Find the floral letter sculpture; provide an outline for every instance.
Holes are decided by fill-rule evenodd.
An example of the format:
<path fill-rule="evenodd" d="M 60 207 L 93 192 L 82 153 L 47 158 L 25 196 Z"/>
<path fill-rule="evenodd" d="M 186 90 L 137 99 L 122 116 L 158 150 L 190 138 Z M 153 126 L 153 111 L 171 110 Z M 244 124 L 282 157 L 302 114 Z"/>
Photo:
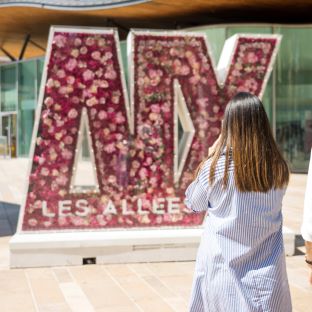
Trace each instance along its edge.
<path fill-rule="evenodd" d="M 220 124 L 224 109 L 231 97 L 238 91 L 249 91 L 261 97 L 273 66 L 281 37 L 273 35 L 236 35 L 227 41 L 223 50 L 218 67 L 214 66 L 213 59 L 204 35 L 196 33 L 174 32 L 131 31 L 128 42 L 130 105 L 128 99 L 119 48 L 119 40 L 115 30 L 84 28 L 78 29 L 57 27 L 51 29 L 40 95 L 31 156 L 32 160 L 26 197 L 20 218 L 21 231 L 89 229 L 172 226 L 193 226 L 202 224 L 204 215 L 189 213 L 183 203 L 183 195 L 186 187 L 193 177 L 194 170 L 220 132 Z M 83 123 L 88 124 L 90 148 L 97 185 L 92 189 L 79 191 L 73 184 L 77 152 Z"/>

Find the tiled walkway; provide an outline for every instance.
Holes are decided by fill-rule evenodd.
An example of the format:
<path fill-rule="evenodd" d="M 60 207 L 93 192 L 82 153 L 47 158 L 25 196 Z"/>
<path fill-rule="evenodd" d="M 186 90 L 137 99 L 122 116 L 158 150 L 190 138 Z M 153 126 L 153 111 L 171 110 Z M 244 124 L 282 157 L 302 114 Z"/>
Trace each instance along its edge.
<path fill-rule="evenodd" d="M 38 311 L 46 312 L 66 311 L 83 312 L 94 311 L 109 312 L 152 311 L 158 312 L 175 311 L 180 312 L 187 311 L 187 305 L 191 286 L 194 262 L 178 262 L 113 265 L 93 265 L 83 266 L 8 270 L 8 237 L 2 237 L 0 241 L 0 312 L 19 312 Z M 287 257 L 287 266 L 293 302 L 294 311 L 301 312 L 311 311 L 312 299 L 312 287 L 307 284 L 307 271 L 302 256 Z"/>
<path fill-rule="evenodd" d="M 19 312 L 38 311 L 47 312 L 70 311 L 79 312 L 98 311 L 105 312 L 154 311 L 160 312 L 173 311 L 183 312 L 187 310 L 187 304 L 190 292 L 194 267 L 194 262 L 126 264 L 122 265 L 93 265 L 83 266 L 9 270 L 9 253 L 8 244 L 10 237 L 0 237 L 0 312 Z M 312 287 L 307 282 L 307 269 L 304 263 L 304 255 L 297 255 L 286 259 L 288 274 L 293 302 L 294 312 L 311 312 L 312 300 Z M 26 171 L 25 160 L 10 161 L 0 160 L 0 201 L 20 204 Z M 306 175 L 293 175 L 284 200 L 284 224 L 299 234 L 302 215 L 303 199 L 305 189 Z M 303 250 L 301 246 L 297 251 L 298 254 Z"/>

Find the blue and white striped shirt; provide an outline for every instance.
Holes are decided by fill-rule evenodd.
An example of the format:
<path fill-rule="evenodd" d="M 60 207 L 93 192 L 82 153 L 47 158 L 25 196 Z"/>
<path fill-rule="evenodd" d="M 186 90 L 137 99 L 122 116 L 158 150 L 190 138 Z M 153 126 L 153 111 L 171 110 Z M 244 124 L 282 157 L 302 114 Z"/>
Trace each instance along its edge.
<path fill-rule="evenodd" d="M 260 311 L 275 312 L 287 312 L 292 311 L 289 288 L 286 271 L 282 231 L 282 220 L 281 207 L 285 189 L 272 189 L 266 193 L 256 192 L 241 192 L 235 187 L 234 172 L 234 165 L 232 160 L 229 167 L 229 176 L 227 188 L 222 187 L 226 155 L 222 154 L 217 164 L 214 184 L 210 186 L 208 180 L 211 160 L 207 160 L 195 181 L 190 184 L 186 191 L 185 205 L 196 212 L 209 211 L 205 221 L 205 226 L 197 256 L 189 311 L 194 312 L 206 311 L 213 312 L 256 312 Z"/>

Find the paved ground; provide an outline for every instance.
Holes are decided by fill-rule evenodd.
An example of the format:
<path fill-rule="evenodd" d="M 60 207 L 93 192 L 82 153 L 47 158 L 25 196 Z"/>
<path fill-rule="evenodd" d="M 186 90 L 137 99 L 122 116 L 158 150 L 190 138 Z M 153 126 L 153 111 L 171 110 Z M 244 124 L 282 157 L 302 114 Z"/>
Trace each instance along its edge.
<path fill-rule="evenodd" d="M 0 242 L 0 312 L 19 312 L 38 311 L 42 312 L 61 311 L 87 312 L 92 311 L 110 312 L 151 311 L 160 312 L 173 311 L 180 312 L 187 311 L 187 302 L 189 297 L 194 266 L 194 262 L 177 262 L 118 265 L 93 265 L 83 266 L 8 270 L 8 243 L 9 237 L 1 237 Z M 304 259 L 302 255 L 287 258 L 287 267 L 291 290 L 294 312 L 306 312 L 311 311 L 312 286 L 307 284 L 307 270 L 304 264 Z"/>
<path fill-rule="evenodd" d="M 9 253 L 8 244 L 10 236 L 0 237 L 0 312 L 17 312 L 40 311 L 44 312 L 71 311 L 78 312 L 99 311 L 104 312 L 155 311 L 159 312 L 174 311 L 182 312 L 187 310 L 187 306 L 191 285 L 194 266 L 194 262 L 179 262 L 118 265 L 95 265 L 67 267 L 9 270 Z M 0 201 L 18 204 L 14 206 L 3 205 L 0 209 L 0 219 L 6 220 L 10 227 L 9 231 L 14 231 L 14 216 L 22 198 L 23 182 L 25 178 L 26 166 L 26 160 L 11 161 L 0 160 Z M 291 288 L 294 312 L 306 312 L 311 311 L 312 299 L 312 287 L 307 282 L 307 269 L 304 263 L 302 241 L 298 235 L 297 244 L 297 256 L 286 258 L 288 275 Z M 284 200 L 284 223 L 288 227 L 299 234 L 302 215 L 303 197 L 305 189 L 306 175 L 293 175 Z M 5 226 L 3 221 L 0 227 Z"/>

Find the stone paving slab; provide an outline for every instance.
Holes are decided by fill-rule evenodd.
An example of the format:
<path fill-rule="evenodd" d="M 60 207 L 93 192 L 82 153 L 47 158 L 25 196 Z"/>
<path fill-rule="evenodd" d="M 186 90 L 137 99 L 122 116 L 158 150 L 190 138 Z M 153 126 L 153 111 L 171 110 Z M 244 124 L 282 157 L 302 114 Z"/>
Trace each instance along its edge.
<path fill-rule="evenodd" d="M 160 312 L 186 312 L 191 288 L 195 262 L 138 263 L 134 264 L 102 265 L 92 265 L 69 267 L 22 269 L 8 269 L 9 263 L 8 244 L 10 237 L 0 237 L 0 312 L 20 312 L 37 311 L 41 312 L 60 311 L 87 312 L 130 312 L 135 311 Z M 288 276 L 290 284 L 294 312 L 307 312 L 311 310 L 312 296 L 312 287 L 308 283 L 307 277 L 308 271 L 304 263 L 304 255 L 299 255 L 286 258 Z"/>

